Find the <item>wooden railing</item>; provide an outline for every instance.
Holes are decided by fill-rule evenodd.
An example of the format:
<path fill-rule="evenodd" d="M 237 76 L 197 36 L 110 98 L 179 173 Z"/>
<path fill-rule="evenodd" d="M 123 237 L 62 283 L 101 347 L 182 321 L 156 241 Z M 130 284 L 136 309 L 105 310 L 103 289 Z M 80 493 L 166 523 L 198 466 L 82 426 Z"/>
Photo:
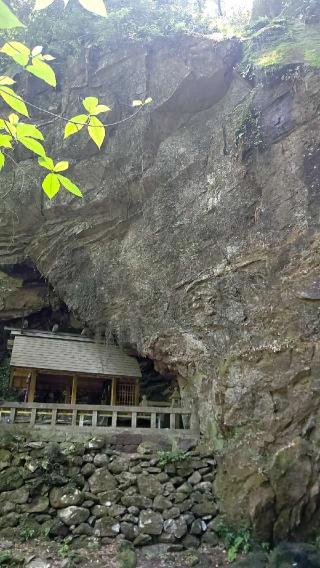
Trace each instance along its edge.
<path fill-rule="evenodd" d="M 0 424 L 17 424 L 41 427 L 53 428 L 57 426 L 65 427 L 94 428 L 145 428 L 154 429 L 189 430 L 193 429 L 191 412 L 183 408 L 163 407 L 136 407 L 77 405 L 60 404 L 22 403 L 2 402 L 0 406 Z"/>

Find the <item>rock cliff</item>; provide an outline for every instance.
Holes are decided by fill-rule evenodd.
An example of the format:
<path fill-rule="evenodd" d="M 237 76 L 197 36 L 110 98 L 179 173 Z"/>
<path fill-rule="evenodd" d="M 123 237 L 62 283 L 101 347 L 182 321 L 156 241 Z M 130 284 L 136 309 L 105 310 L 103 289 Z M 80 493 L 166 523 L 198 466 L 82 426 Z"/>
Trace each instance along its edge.
<path fill-rule="evenodd" d="M 52 97 L 51 110 L 69 116 L 76 114 L 82 97 L 93 94 L 113 108 L 107 122 L 122 122 L 109 128 L 109 137 L 101 153 L 84 137 L 62 143 L 63 123 L 49 120 L 40 113 L 34 116 L 47 134 L 54 155 L 72 162 L 72 177 L 83 188 L 83 201 L 62 193 L 50 203 L 40 195 L 39 170 L 23 153 L 18 158 L 23 168 L 23 179 L 12 184 L 12 172 L 1 175 L 1 210 L 0 263 L 2 268 L 31 260 L 67 305 L 92 327 L 103 326 L 117 336 L 120 343 L 130 344 L 140 354 L 152 358 L 157 368 L 177 376 L 185 403 L 198 407 L 201 430 L 207 442 L 220 451 L 216 488 L 230 520 L 249 515 L 259 535 L 282 537 L 306 524 L 317 514 L 319 497 L 320 378 L 320 234 L 319 227 L 320 163 L 318 46 L 299 45 L 286 61 L 274 60 L 272 42 L 280 27 L 269 26 L 249 43 L 234 39 L 182 35 L 144 45 L 127 43 L 117 50 L 88 48 L 85 55 L 58 62 L 60 97 Z M 39 106 L 50 96 L 31 80 L 26 87 L 26 99 Z M 128 121 L 132 99 L 152 96 L 153 104 Z M 253 75 L 256 51 L 260 64 Z"/>

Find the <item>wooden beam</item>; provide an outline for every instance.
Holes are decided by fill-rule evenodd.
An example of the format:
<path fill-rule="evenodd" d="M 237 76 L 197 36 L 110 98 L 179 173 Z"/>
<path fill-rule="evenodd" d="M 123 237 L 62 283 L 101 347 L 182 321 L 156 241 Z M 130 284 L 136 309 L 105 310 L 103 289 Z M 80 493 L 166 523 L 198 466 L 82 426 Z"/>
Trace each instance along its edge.
<path fill-rule="evenodd" d="M 31 373 L 31 378 L 29 387 L 28 398 L 28 402 L 30 403 L 34 402 L 35 394 L 36 390 L 37 372 L 38 371 L 34 370 Z"/>
<path fill-rule="evenodd" d="M 114 377 L 112 379 L 111 397 L 111 404 L 112 406 L 116 406 L 117 400 L 116 401 L 117 393 L 117 379 L 118 378 Z"/>
<path fill-rule="evenodd" d="M 75 375 L 73 375 L 72 380 L 72 387 L 71 400 L 71 404 L 76 404 L 77 398 L 77 397 L 78 377 Z"/>
<path fill-rule="evenodd" d="M 135 405 L 137 406 L 139 405 L 140 393 L 140 381 L 138 380 L 136 380 L 135 393 Z"/>

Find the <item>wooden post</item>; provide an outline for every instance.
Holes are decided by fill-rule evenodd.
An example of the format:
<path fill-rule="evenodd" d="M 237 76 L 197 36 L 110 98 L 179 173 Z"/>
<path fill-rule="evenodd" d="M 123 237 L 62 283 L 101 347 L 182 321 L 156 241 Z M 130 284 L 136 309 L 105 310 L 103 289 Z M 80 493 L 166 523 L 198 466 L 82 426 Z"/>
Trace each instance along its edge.
<path fill-rule="evenodd" d="M 77 398 L 77 397 L 78 377 L 75 375 L 73 375 L 72 380 L 72 387 L 71 400 L 71 404 L 76 404 Z"/>
<path fill-rule="evenodd" d="M 140 383 L 139 379 L 136 379 L 135 384 L 136 382 L 135 391 L 135 405 L 137 406 L 139 405 L 140 393 Z"/>
<path fill-rule="evenodd" d="M 31 379 L 29 387 L 28 399 L 28 403 L 33 403 L 34 401 L 36 389 L 37 371 L 35 370 L 33 370 L 31 374 Z"/>
<path fill-rule="evenodd" d="M 111 404 L 112 406 L 116 406 L 117 392 L 117 380 L 114 376 L 112 379 L 111 400 Z"/>

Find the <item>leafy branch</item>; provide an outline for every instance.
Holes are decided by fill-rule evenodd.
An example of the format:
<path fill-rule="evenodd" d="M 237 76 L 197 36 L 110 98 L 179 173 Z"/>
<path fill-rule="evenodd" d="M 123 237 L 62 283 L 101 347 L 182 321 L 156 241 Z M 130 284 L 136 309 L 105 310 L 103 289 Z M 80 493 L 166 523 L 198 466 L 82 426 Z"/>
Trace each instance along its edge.
<path fill-rule="evenodd" d="M 81 102 L 86 112 L 69 119 L 37 106 L 30 102 L 24 100 L 14 89 L 15 81 L 10 76 L 4 75 L 0 77 L 0 97 L 7 106 L 15 112 L 6 117 L 0 117 L 0 171 L 4 168 L 7 157 L 16 165 L 16 161 L 6 151 L 14 150 L 16 146 L 20 144 L 37 156 L 39 166 L 50 171 L 42 181 L 42 189 L 50 200 L 59 192 L 61 186 L 77 197 L 83 197 L 80 189 L 67 177 L 60 173 L 69 168 L 69 162 L 61 161 L 55 164 L 52 158 L 48 157 L 44 144 L 44 137 L 37 125 L 21 121 L 19 115 L 29 118 L 28 106 L 35 108 L 66 122 L 64 134 L 64 139 L 79 133 L 85 126 L 89 136 L 100 150 L 105 139 L 107 127 L 121 123 L 131 119 L 146 105 L 151 103 L 152 99 L 140 100 L 133 101 L 132 107 L 138 109 L 132 115 L 115 123 L 105 124 L 97 116 L 103 113 L 107 113 L 111 111 L 110 107 L 100 103 L 97 97 L 87 97 Z M 27 72 L 35 76 L 53 88 L 57 85 L 56 75 L 49 63 L 55 58 L 49 54 L 43 54 L 43 46 L 36 46 L 31 49 L 23 43 L 16 41 L 9 41 L 2 46 L 0 52 L 9 57 Z M 6 4 L 0 0 L 0 29 L 10 29 L 24 26 Z M 104 0 L 79 0 L 79 2 L 86 10 L 103 17 L 107 16 Z M 55 0 L 36 0 L 34 10 L 42 10 L 53 4 Z M 67 6 L 69 0 L 64 0 L 64 5 Z"/>

